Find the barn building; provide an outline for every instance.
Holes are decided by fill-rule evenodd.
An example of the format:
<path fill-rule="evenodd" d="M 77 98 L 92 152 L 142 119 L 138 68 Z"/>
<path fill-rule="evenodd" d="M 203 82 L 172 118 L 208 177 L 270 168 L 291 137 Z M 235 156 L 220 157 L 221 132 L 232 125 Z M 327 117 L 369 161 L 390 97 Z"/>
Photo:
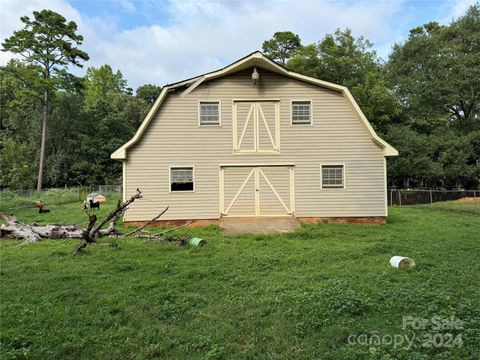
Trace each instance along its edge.
<path fill-rule="evenodd" d="M 289 71 L 271 60 L 260 52 L 255 52 L 222 69 L 165 86 L 133 138 L 113 153 L 111 157 L 123 162 L 123 197 L 133 194 L 137 188 L 141 189 L 145 198 L 132 204 L 125 215 L 125 222 L 140 222 L 152 219 L 167 205 L 171 207 L 162 220 L 196 220 L 200 223 L 217 222 L 220 218 L 251 217 L 295 217 L 302 221 L 315 221 L 326 218 L 381 222 L 387 217 L 386 178 L 386 157 L 399 155 L 397 151 L 376 134 L 347 88 Z"/>

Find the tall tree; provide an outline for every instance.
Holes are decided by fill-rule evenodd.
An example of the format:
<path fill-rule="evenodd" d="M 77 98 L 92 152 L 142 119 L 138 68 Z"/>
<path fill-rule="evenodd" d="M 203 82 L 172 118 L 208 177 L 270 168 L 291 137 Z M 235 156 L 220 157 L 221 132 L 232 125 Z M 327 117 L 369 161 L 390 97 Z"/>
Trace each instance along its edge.
<path fill-rule="evenodd" d="M 114 72 L 111 66 L 106 64 L 97 68 L 93 67 L 89 67 L 86 72 L 85 79 L 85 104 L 88 108 L 94 106 L 98 101 L 103 100 L 109 101 L 114 94 L 131 93 L 131 89 L 127 87 L 127 80 L 124 79 L 122 72 L 118 70 Z"/>
<path fill-rule="evenodd" d="M 16 31 L 2 43 L 2 51 L 9 51 L 20 55 L 25 63 L 32 65 L 37 69 L 37 77 L 27 79 L 43 90 L 43 112 L 42 131 L 37 188 L 38 192 L 42 189 L 43 185 L 47 125 L 49 113 L 49 96 L 52 91 L 62 85 L 63 80 L 71 78 L 66 70 L 68 65 L 81 66 L 80 60 L 89 60 L 88 54 L 76 47 L 82 44 L 83 37 L 77 34 L 77 26 L 75 22 L 66 20 L 63 16 L 53 11 L 45 9 L 39 12 L 33 11 L 34 19 L 24 16 L 20 18 L 24 25 L 23 29 Z"/>
<path fill-rule="evenodd" d="M 274 60 L 285 64 L 287 60 L 291 58 L 302 46 L 300 37 L 296 34 L 289 31 L 285 31 L 281 32 L 276 32 L 271 39 L 263 42 L 262 49 L 267 56 Z"/>
<path fill-rule="evenodd" d="M 286 63 L 286 67 L 297 72 L 323 80 L 339 84 L 348 87 L 359 104 L 367 117 L 377 128 L 383 126 L 399 114 L 399 104 L 393 93 L 388 89 L 383 72 L 382 64 L 372 47 L 372 43 L 362 37 L 355 38 L 352 34 L 350 29 L 343 30 L 337 29 L 334 34 L 327 34 L 320 42 L 305 46 L 297 52 L 295 56 Z"/>
<path fill-rule="evenodd" d="M 412 29 L 406 42 L 395 45 L 391 54 L 387 68 L 389 80 L 392 87 L 401 99 L 408 122 L 416 127 L 431 130 L 443 125 L 455 124 L 464 131 L 480 128 L 480 6 L 478 4 L 469 8 L 466 14 L 445 27 L 434 22 Z"/>

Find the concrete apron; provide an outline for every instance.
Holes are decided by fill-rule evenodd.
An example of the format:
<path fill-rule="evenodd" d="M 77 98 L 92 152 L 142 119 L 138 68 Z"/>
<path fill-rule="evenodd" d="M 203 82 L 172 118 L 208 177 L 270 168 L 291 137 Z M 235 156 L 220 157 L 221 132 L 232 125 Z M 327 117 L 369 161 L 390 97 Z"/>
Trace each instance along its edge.
<path fill-rule="evenodd" d="M 224 229 L 226 234 L 254 233 L 263 234 L 270 234 L 291 232 L 294 231 L 301 226 L 300 222 L 294 217 L 286 217 L 222 217 L 219 221 L 219 225 Z"/>

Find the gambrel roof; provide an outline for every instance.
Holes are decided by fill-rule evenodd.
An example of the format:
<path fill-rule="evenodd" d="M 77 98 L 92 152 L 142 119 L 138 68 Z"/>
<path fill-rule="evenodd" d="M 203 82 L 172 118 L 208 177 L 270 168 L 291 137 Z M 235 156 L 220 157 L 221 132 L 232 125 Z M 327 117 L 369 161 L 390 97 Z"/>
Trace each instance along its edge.
<path fill-rule="evenodd" d="M 111 155 L 111 159 L 122 160 L 126 160 L 126 150 L 133 145 L 139 140 L 163 102 L 169 91 L 186 87 L 181 96 L 186 96 L 204 81 L 216 79 L 242 70 L 254 67 L 259 67 L 275 73 L 342 93 L 352 106 L 367 129 L 374 143 L 383 150 L 385 156 L 394 156 L 398 155 L 398 151 L 378 136 L 365 116 L 349 91 L 346 87 L 314 78 L 290 71 L 271 60 L 258 50 L 233 63 L 221 69 L 178 82 L 165 85 L 160 94 L 137 131 L 133 137 Z"/>

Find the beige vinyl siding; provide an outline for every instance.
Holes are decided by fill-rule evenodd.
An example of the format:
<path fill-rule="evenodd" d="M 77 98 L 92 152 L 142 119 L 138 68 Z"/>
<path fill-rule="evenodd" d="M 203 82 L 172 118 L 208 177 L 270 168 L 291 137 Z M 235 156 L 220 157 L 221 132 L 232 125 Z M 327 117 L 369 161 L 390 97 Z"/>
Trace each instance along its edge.
<path fill-rule="evenodd" d="M 257 86 L 253 86 L 251 80 L 251 69 L 202 84 L 185 97 L 180 97 L 182 90 L 169 94 L 140 140 L 127 151 L 125 188 L 127 197 L 140 187 L 145 198 L 132 204 L 126 214 L 125 221 L 150 220 L 167 204 L 171 208 L 161 219 L 214 219 L 220 216 L 220 195 L 219 173 L 221 164 L 294 164 L 295 178 L 295 215 L 300 217 L 371 216 L 386 216 L 385 195 L 384 160 L 382 150 L 374 144 L 368 131 L 353 108 L 341 93 L 268 72 L 258 67 L 260 80 Z M 280 118 L 280 152 L 271 154 L 233 154 L 232 117 L 233 100 L 259 100 L 272 99 L 279 100 Z M 179 167 L 195 165 L 195 192 L 169 192 L 169 166 Z M 320 167 L 322 163 L 345 163 L 346 189 L 321 189 L 320 178 Z M 221 126 L 207 127 L 198 127 L 198 104 L 200 100 L 221 101 Z M 312 99 L 313 126 L 291 126 L 291 99 Z"/>

